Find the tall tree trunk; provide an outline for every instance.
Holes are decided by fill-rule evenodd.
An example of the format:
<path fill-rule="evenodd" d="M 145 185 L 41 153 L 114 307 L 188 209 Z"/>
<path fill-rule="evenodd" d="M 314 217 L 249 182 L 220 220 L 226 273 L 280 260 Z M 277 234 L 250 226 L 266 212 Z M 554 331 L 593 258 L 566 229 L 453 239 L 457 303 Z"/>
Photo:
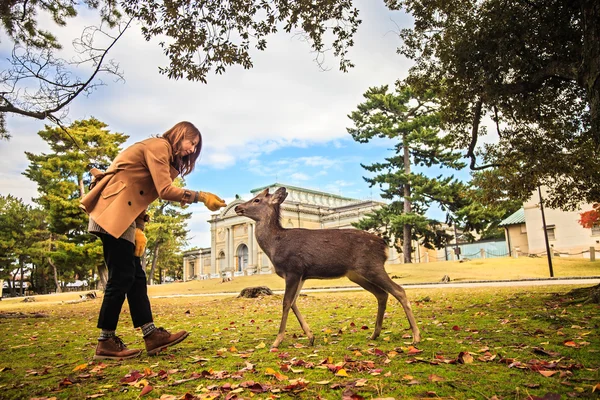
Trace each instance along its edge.
<path fill-rule="evenodd" d="M 47 259 L 53 270 L 54 274 L 54 281 L 57 293 L 61 293 L 62 291 L 58 279 L 58 274 L 56 266 L 52 260 L 51 257 L 48 257 Z"/>
<path fill-rule="evenodd" d="M 20 276 L 20 294 L 23 295 L 24 295 L 24 285 L 23 281 L 24 277 L 24 261 L 23 256 L 19 256 Z"/>
<path fill-rule="evenodd" d="M 63 291 L 62 290 L 59 283 L 58 276 L 58 272 L 56 266 L 51 258 L 52 257 L 47 257 L 48 262 L 52 268 L 54 273 L 54 281 L 57 293 L 61 293 Z M 53 235 L 51 235 L 49 243 L 49 250 L 52 251 Z"/>
<path fill-rule="evenodd" d="M 403 249 L 404 263 L 412 263 L 412 248 L 411 244 L 412 238 L 412 226 L 406 223 L 403 227 Z M 406 134 L 403 136 L 403 156 L 404 172 L 407 176 L 411 171 L 411 166 L 409 149 L 409 145 Z M 411 191 L 410 182 L 406 182 L 404 186 L 403 194 L 404 200 L 403 207 L 404 214 L 409 214 L 412 210 L 412 205 L 410 197 Z"/>
<path fill-rule="evenodd" d="M 7 281 L 9 289 L 9 291 L 12 297 L 14 297 L 16 296 L 15 283 L 15 276 L 13 273 L 12 279 L 8 279 Z"/>
<path fill-rule="evenodd" d="M 160 242 L 157 242 L 153 250 L 153 258 L 152 262 L 151 269 L 147 278 L 148 284 L 152 285 L 154 280 L 153 279 L 158 259 L 159 254 Z"/>

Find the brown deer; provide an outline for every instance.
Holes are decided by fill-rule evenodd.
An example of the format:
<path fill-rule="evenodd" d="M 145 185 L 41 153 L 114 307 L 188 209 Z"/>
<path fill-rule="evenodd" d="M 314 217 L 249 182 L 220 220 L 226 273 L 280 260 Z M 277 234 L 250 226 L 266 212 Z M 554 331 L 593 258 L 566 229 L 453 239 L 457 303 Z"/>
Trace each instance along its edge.
<path fill-rule="evenodd" d="M 378 309 L 375 327 L 371 339 L 377 338 L 380 334 L 389 292 L 402 304 L 412 330 L 413 342 L 420 342 L 420 333 L 404 289 L 390 278 L 383 267 L 387 256 L 387 247 L 383 239 L 367 232 L 355 229 L 324 229 L 314 230 L 298 228 L 287 229 L 282 227 L 280 221 L 280 205 L 287 197 L 286 189 L 282 186 L 272 194 L 266 189 L 251 200 L 235 207 L 236 214 L 256 220 L 255 234 L 257 242 L 274 265 L 276 273 L 285 280 L 285 291 L 283 301 L 283 313 L 278 334 L 271 348 L 278 347 L 284 338 L 288 315 L 291 307 L 312 346 L 315 337 L 296 306 L 296 300 L 306 279 L 331 279 L 345 276 L 371 293 L 378 299 Z"/>

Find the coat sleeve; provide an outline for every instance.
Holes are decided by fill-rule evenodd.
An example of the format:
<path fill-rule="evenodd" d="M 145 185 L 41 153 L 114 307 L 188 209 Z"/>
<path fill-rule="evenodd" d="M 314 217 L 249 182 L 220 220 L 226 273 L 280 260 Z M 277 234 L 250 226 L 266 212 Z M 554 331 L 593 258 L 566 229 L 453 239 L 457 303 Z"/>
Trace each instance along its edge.
<path fill-rule="evenodd" d="M 167 142 L 163 140 L 157 140 L 152 143 L 147 144 L 144 153 L 145 161 L 153 181 L 159 197 L 164 200 L 189 203 L 192 203 L 195 197 L 195 192 L 174 186 L 171 178 L 170 171 L 171 148 Z"/>

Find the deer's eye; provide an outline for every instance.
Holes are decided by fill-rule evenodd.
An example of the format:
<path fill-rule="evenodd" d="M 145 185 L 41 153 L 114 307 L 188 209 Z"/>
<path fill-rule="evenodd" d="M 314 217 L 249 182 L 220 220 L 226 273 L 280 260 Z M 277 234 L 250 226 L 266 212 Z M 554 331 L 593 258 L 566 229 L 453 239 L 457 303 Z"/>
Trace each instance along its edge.
<path fill-rule="evenodd" d="M 258 199 L 254 199 L 255 204 L 256 203 L 259 203 L 261 201 Z"/>

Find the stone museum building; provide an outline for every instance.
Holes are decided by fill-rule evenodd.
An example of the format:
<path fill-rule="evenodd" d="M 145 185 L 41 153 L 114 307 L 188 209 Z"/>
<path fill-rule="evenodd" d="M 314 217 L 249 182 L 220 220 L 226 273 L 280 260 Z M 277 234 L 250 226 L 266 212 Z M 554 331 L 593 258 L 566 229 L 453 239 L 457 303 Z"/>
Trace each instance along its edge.
<path fill-rule="evenodd" d="M 185 252 L 183 263 L 183 281 L 255 274 L 273 273 L 273 267 L 268 258 L 257 243 L 254 234 L 255 222 L 249 218 L 237 215 L 234 210 L 237 205 L 250 199 L 236 199 L 218 213 L 212 215 L 210 221 L 211 247 Z M 370 200 L 359 200 L 319 191 L 275 183 L 271 185 L 251 190 L 253 196 L 268 188 L 271 193 L 282 186 L 287 189 L 288 195 L 281 207 L 281 223 L 284 228 L 305 228 L 309 229 L 340 228 L 353 228 L 351 224 L 358 221 L 373 210 L 381 206 L 381 203 Z M 393 247 L 389 249 L 388 260 L 395 260 L 399 258 L 396 250 Z"/>

